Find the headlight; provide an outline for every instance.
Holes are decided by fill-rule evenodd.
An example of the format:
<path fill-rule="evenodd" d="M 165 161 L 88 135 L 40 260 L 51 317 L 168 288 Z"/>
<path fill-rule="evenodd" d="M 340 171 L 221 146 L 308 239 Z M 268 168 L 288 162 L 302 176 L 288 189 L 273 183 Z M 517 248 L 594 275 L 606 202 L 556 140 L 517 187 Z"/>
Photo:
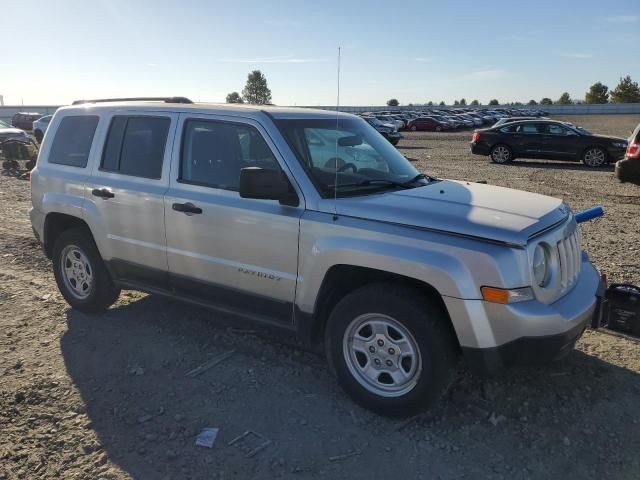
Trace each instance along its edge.
<path fill-rule="evenodd" d="M 533 258 L 533 266 L 534 280 L 539 287 L 544 287 L 548 284 L 549 278 L 549 248 L 544 244 L 540 243 L 535 247 Z"/>

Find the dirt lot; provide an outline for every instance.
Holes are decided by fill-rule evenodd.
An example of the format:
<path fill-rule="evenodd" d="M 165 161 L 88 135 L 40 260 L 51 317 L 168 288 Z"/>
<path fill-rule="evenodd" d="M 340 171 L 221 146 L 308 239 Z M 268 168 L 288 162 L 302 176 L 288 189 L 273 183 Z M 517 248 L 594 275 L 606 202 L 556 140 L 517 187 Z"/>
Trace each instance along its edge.
<path fill-rule="evenodd" d="M 127 291 L 107 314 L 91 317 L 69 309 L 55 287 L 49 263 L 33 240 L 28 219 L 29 183 L 4 173 L 0 177 L 0 382 L 0 479 L 69 478 L 103 479 L 392 478 L 457 479 L 640 478 L 640 342 L 603 332 L 587 332 L 568 359 L 544 368 L 515 368 L 499 380 L 483 381 L 462 370 L 450 393 L 431 413 L 405 421 L 382 419 L 352 404 L 338 388 L 320 356 L 297 350 L 272 334 L 204 310 L 152 296 Z M 468 153 L 469 132 L 436 134 L 422 133 L 408 134 L 398 147 L 427 174 L 518 188 L 564 198 L 575 210 L 602 203 L 608 213 L 602 220 L 583 226 L 584 243 L 598 267 L 613 281 L 640 282 L 640 187 L 617 184 L 611 168 L 593 171 L 577 164 L 522 160 L 506 167 Z M 597 132 L 627 136 L 640 116 L 570 117 L 573 122 Z M 253 437 L 232 445 L 227 443 L 247 430 L 257 432 L 272 442 L 251 458 L 244 453 L 264 441 Z M 196 435 L 205 427 L 221 428 L 213 449 L 194 446 Z M 188 377 L 185 373 L 217 355 L 231 351 L 231 356 L 200 376 Z"/>

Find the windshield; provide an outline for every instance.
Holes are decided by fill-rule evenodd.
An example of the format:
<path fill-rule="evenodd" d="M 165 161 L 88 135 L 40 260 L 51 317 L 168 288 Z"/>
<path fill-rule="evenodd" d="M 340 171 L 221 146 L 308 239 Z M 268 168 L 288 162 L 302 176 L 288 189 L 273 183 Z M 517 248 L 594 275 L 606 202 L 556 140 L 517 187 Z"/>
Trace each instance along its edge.
<path fill-rule="evenodd" d="M 390 143 L 366 122 L 359 118 L 313 119 L 275 120 L 281 132 L 323 196 L 332 196 L 335 184 L 337 195 L 349 195 L 370 193 L 374 191 L 397 188 L 406 181 L 410 184 L 401 186 L 407 188 L 424 185 L 426 181 L 416 178 L 420 173 Z"/>

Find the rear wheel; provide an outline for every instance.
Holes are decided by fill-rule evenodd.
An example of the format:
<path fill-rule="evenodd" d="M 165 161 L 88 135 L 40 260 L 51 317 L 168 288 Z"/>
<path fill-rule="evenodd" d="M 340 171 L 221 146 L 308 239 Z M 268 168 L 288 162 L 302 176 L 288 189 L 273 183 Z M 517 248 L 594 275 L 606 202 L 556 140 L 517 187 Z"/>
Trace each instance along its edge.
<path fill-rule="evenodd" d="M 409 416 L 428 408 L 445 392 L 454 377 L 457 354 L 447 315 L 438 305 L 419 291 L 391 284 L 376 284 L 363 287 L 346 296 L 337 304 L 328 321 L 326 333 L 327 357 L 337 376 L 339 383 L 355 402 L 379 414 L 391 416 Z"/>
<path fill-rule="evenodd" d="M 105 310 L 117 300 L 120 291 L 113 282 L 106 268 L 98 250 L 87 229 L 77 228 L 63 232 L 55 243 L 53 251 L 53 260 L 54 274 L 58 288 L 70 306 L 84 312 L 93 313 Z"/>
<path fill-rule="evenodd" d="M 493 147 L 490 152 L 490 155 L 493 162 L 499 164 L 505 164 L 510 162 L 514 159 L 510 148 L 505 145 L 501 144 Z"/>
<path fill-rule="evenodd" d="M 584 152 L 582 160 L 585 165 L 591 168 L 597 168 L 602 166 L 607 163 L 607 155 L 603 148 L 597 147 L 591 147 Z"/>

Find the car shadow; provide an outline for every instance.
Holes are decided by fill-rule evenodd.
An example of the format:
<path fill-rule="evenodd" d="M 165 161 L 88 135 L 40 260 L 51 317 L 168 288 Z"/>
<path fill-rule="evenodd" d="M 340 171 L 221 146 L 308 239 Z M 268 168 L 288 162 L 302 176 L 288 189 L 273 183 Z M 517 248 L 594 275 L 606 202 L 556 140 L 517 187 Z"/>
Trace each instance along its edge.
<path fill-rule="evenodd" d="M 601 167 L 593 168 L 588 167 L 581 163 L 576 162 L 550 161 L 544 161 L 524 159 L 519 158 L 508 164 L 509 166 L 520 167 L 543 168 L 548 169 L 569 170 L 578 171 L 605 172 L 609 173 L 613 172 L 615 168 L 615 164 L 611 163 Z"/>
<path fill-rule="evenodd" d="M 464 371 L 445 398 L 429 413 L 407 421 L 382 418 L 356 406 L 337 386 L 321 356 L 295 349 L 268 330 L 260 329 L 202 308 L 154 296 L 124 293 L 125 301 L 101 315 L 87 315 L 71 309 L 66 311 L 67 329 L 60 344 L 67 371 L 81 395 L 90 424 L 109 459 L 134 478 L 210 478 L 213 471 L 221 478 L 273 478 L 294 472 L 344 478 L 337 469 L 350 467 L 330 459 L 344 452 L 359 452 L 356 465 L 367 465 L 376 477 L 398 473 L 413 479 L 415 471 L 406 458 L 407 452 L 427 455 L 431 469 L 450 479 L 450 466 L 462 462 L 470 478 L 492 474 L 514 459 L 542 478 L 552 478 L 569 471 L 584 479 L 599 471 L 597 454 L 612 442 L 611 431 L 616 432 L 615 454 L 620 461 L 612 478 L 632 478 L 633 465 L 622 460 L 636 458 L 630 418 L 637 414 L 640 375 L 575 350 L 566 360 L 549 366 L 515 369 L 499 379 L 484 381 Z M 250 458 L 229 442 L 245 431 L 255 431 L 272 442 L 262 453 Z M 196 436 L 204 427 L 218 427 L 221 431 L 212 450 L 193 446 Z M 187 372 L 228 352 L 229 356 L 198 376 L 186 376 Z M 562 451 L 550 458 L 543 451 Z M 612 408 L 626 409 L 612 416 Z"/>

